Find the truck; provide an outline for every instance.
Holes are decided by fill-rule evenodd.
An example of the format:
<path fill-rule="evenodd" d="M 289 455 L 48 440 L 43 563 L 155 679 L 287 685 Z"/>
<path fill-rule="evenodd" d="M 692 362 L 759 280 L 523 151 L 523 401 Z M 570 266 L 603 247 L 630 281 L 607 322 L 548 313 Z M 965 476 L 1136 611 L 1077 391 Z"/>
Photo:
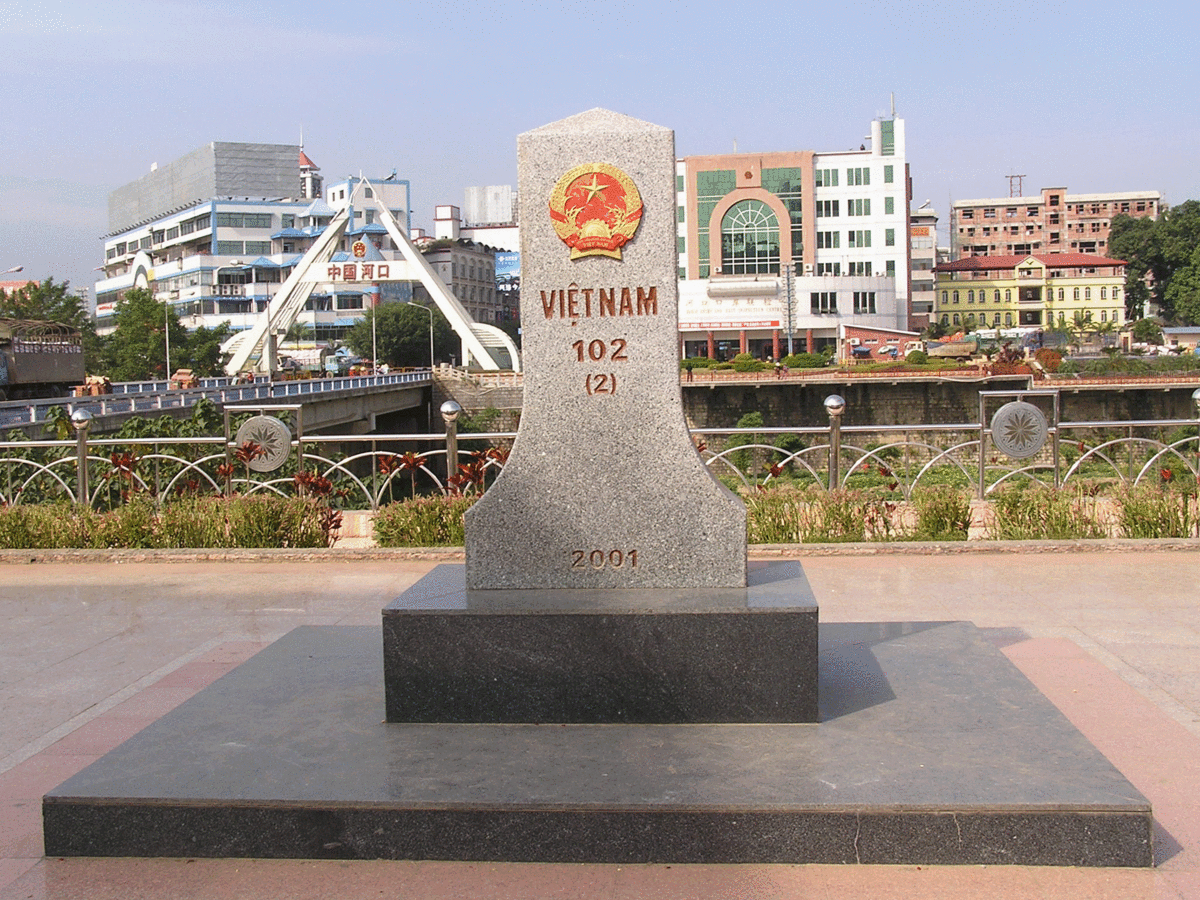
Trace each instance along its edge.
<path fill-rule="evenodd" d="M 19 400 L 69 396 L 75 386 L 83 383 L 85 375 L 84 360 L 80 330 L 65 324 L 47 321 L 0 318 L 0 400 Z"/>
<path fill-rule="evenodd" d="M 979 352 L 979 340 L 973 335 L 957 334 L 941 340 L 915 341 L 908 342 L 905 347 L 906 355 L 916 350 L 923 350 L 930 359 L 956 359 L 962 361 L 969 360 Z"/>

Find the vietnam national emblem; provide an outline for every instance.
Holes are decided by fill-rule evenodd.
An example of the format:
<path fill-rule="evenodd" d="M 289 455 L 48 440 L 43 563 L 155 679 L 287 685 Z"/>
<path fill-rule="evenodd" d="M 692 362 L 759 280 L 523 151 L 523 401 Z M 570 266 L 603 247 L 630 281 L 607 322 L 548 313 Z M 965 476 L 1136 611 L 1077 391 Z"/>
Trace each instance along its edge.
<path fill-rule="evenodd" d="M 551 220 L 560 239 L 571 248 L 570 259 L 577 259 L 586 256 L 599 255 L 621 260 L 621 249 L 636 233 L 642 214 L 642 204 L 639 192 L 628 175 L 614 166 L 603 163 L 588 163 L 573 168 L 560 178 L 552 191 L 549 204 Z"/>

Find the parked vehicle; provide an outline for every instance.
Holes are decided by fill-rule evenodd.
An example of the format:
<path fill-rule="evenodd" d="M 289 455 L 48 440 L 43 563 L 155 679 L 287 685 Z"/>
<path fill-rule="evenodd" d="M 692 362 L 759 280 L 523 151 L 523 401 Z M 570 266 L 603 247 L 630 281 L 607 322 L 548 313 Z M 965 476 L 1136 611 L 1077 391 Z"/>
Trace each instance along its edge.
<path fill-rule="evenodd" d="M 972 335 L 955 335 L 945 340 L 911 341 L 907 343 L 905 349 L 906 355 L 916 350 L 923 350 L 929 358 L 952 359 L 963 361 L 969 360 L 979 352 L 979 346 L 978 339 Z"/>
<path fill-rule="evenodd" d="M 0 318 L 0 399 L 30 399 L 69 396 L 75 386 L 83 382 L 85 374 L 80 332 L 71 326 L 47 321 Z"/>

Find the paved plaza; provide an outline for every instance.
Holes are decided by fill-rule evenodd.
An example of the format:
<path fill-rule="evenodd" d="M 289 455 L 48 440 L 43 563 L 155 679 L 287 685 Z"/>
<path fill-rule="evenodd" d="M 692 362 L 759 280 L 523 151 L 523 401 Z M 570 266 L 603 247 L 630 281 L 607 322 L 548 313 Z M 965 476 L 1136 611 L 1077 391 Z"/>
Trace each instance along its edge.
<path fill-rule="evenodd" d="M 47 859 L 42 856 L 40 797 L 49 790 L 297 625 L 380 625 L 380 609 L 437 563 L 382 551 L 296 555 L 246 554 L 246 558 L 149 560 L 132 554 L 74 559 L 5 552 L 0 574 L 0 900 L 51 898 L 541 898 L 962 898 L 1200 898 L 1200 548 L 1117 542 L 1081 548 L 1038 545 L 887 551 L 843 548 L 802 559 L 825 621 L 973 621 L 1154 805 L 1157 866 L 1152 870 L 980 867 L 729 865 L 599 865 L 171 859 Z M 762 564 L 774 552 L 761 549 L 751 556 Z"/>

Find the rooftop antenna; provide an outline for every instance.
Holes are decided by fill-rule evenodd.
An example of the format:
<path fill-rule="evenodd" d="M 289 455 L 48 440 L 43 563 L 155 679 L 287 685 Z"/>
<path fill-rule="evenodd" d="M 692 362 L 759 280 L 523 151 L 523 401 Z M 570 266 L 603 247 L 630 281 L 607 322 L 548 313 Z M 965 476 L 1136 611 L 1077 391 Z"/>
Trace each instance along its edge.
<path fill-rule="evenodd" d="M 1023 197 L 1023 180 L 1026 175 L 1020 174 L 1009 174 L 1007 177 L 1010 183 L 1010 197 Z"/>
<path fill-rule="evenodd" d="M 895 102 L 894 92 L 890 92 L 890 116 L 893 120 L 896 117 Z"/>

